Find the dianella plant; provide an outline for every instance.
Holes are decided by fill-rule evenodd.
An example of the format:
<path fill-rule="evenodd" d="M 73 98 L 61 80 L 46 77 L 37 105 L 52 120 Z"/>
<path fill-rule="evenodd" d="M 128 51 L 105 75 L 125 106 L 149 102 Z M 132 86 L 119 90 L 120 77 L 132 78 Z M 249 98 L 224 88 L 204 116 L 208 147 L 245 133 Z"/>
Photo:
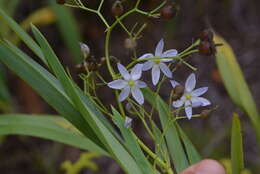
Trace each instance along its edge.
<path fill-rule="evenodd" d="M 51 106 L 58 112 L 61 117 L 25 115 L 17 114 L 8 115 L 0 117 L 0 134 L 19 134 L 40 137 L 60 142 L 109 157 L 116 161 L 125 172 L 130 174 L 165 173 L 171 174 L 179 172 L 202 159 L 198 152 L 178 123 L 182 119 L 190 120 L 196 117 L 205 117 L 217 108 L 211 105 L 211 101 L 202 96 L 207 92 L 208 87 L 200 87 L 199 80 L 196 76 L 196 68 L 187 62 L 188 58 L 197 53 L 208 55 L 214 54 L 216 50 L 213 40 L 213 33 L 207 30 L 183 50 L 167 49 L 163 37 L 153 47 L 145 52 L 136 52 L 137 40 L 145 36 L 145 29 L 147 25 L 138 23 L 130 28 L 124 25 L 124 20 L 132 14 L 141 15 L 150 18 L 161 18 L 170 19 L 176 15 L 178 8 L 174 5 L 163 1 L 156 7 L 149 11 L 143 11 L 140 7 L 141 0 L 137 0 L 131 9 L 125 11 L 123 1 L 115 1 L 111 8 L 115 18 L 111 24 L 102 13 L 104 6 L 104 0 L 100 0 L 98 7 L 95 9 L 88 7 L 88 1 L 84 2 L 80 0 L 58 0 L 57 2 L 63 6 L 70 8 L 74 8 L 97 15 L 105 28 L 104 57 L 100 60 L 93 60 L 91 50 L 87 44 L 79 41 L 77 47 L 81 49 L 83 62 L 77 66 L 83 69 L 79 76 L 85 86 L 82 88 L 76 84 L 68 70 L 63 67 L 51 46 L 39 30 L 31 23 L 33 38 L 26 33 L 17 23 L 0 9 L 0 20 L 12 29 L 17 35 L 34 53 L 34 59 L 21 50 L 12 43 L 4 38 L 0 39 L 0 61 L 25 81 Z M 116 27 L 122 28 L 128 36 L 125 46 L 132 51 L 128 59 L 128 64 L 122 64 L 109 50 L 114 46 L 110 44 L 111 34 Z M 132 128 L 137 120 L 141 122 L 153 142 L 152 146 L 145 144 L 142 138 Z M 107 105 L 107 101 L 102 101 L 97 94 L 97 89 L 102 85 L 114 94 L 113 105 Z M 181 67 L 188 67 L 189 73 L 186 80 L 176 82 L 175 72 Z M 161 98 L 160 93 L 163 87 L 163 83 L 171 85 L 172 89 L 168 94 L 167 98 Z M 110 78 L 102 77 L 98 70 L 100 66 L 107 67 Z M 146 79 L 142 76 L 145 71 L 152 75 Z M 201 113 L 194 113 L 193 108 L 202 108 Z M 35 61 L 36 56 L 41 62 Z"/>

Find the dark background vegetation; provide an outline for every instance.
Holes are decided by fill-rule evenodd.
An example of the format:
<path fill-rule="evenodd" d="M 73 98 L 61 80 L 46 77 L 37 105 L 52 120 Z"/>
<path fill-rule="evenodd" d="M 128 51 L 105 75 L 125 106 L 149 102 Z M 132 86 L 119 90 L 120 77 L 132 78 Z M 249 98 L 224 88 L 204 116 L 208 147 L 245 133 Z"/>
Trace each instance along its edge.
<path fill-rule="evenodd" d="M 141 16 L 133 15 L 124 21 L 127 26 L 131 27 L 136 21 L 145 22 L 149 25 L 143 33 L 143 37 L 138 40 L 137 53 L 138 56 L 147 52 L 153 52 L 156 43 L 163 37 L 166 43 L 166 48 L 175 48 L 180 51 L 190 45 L 194 40 L 196 35 L 206 28 L 212 28 L 229 42 L 233 48 L 258 106 L 260 106 L 260 78 L 259 73 L 260 63 L 259 58 L 260 30 L 260 1 L 256 0 L 247 1 L 245 0 L 224 0 L 212 1 L 208 0 L 194 1 L 188 0 L 170 1 L 168 2 L 175 2 L 179 7 L 179 13 L 173 20 L 155 19 L 149 19 Z M 219 160 L 230 157 L 230 133 L 232 113 L 237 111 L 243 121 L 244 148 L 245 154 L 246 167 L 251 169 L 254 173 L 258 173 L 260 164 L 259 153 L 256 144 L 254 133 L 248 120 L 247 116 L 237 109 L 228 96 L 217 70 L 214 56 L 202 56 L 195 54 L 188 61 L 199 69 L 196 73 L 198 79 L 197 86 L 209 86 L 209 92 L 205 95 L 212 101 L 213 105 L 219 105 L 218 110 L 212 114 L 209 118 L 203 119 L 196 119 L 182 121 L 183 126 L 195 145 L 197 146 L 201 154 L 206 158 L 214 158 Z M 49 141 L 35 138 L 18 136 L 7 136 L 0 144 L 0 173 L 7 174 L 52 174 L 65 173 L 59 169 L 61 162 L 67 159 L 73 161 L 77 160 L 81 151 L 77 149 Z M 10 72 L 8 76 L 8 81 L 16 111 L 20 113 L 55 113 L 36 93 L 16 76 Z M 92 55 L 100 59 L 104 54 L 104 27 L 97 17 L 84 11 L 73 9 L 74 13 L 77 17 L 77 21 L 85 42 L 89 45 Z M 40 28 L 55 50 L 64 65 L 69 67 L 73 73 L 75 69 L 72 59 L 73 58 L 65 47 L 60 35 L 55 24 L 51 24 Z M 111 46 L 111 53 L 125 63 L 130 62 L 131 51 L 124 48 L 124 40 L 128 37 L 120 27 L 117 27 L 112 35 Z M 15 20 L 19 22 L 23 21 L 30 13 L 49 4 L 45 0 L 22 0 L 15 14 Z M 96 160 L 100 169 L 98 173 L 120 173 L 119 167 L 110 160 L 105 158 L 100 158 Z M 192 71 L 186 67 L 182 67 L 174 74 L 174 78 L 178 81 L 183 82 L 190 73 Z M 105 0 L 103 11 L 106 17 L 110 23 L 114 21 L 114 18 L 110 11 L 113 0 Z M 141 3 L 142 10 L 149 10 L 153 8 L 161 2 L 160 0 L 146 0 Z M 111 104 L 112 96 L 110 90 L 106 88 L 99 91 L 100 96 L 107 104 Z M 150 143 L 138 120 L 134 120 L 134 128 Z M 172 88 L 168 85 L 165 85 L 161 95 L 166 98 Z M 127 0 L 124 4 L 125 9 L 129 9 L 134 2 L 133 0 Z M 110 80 L 104 65 L 100 71 L 103 73 L 107 80 Z M 97 7 L 98 1 L 87 1 L 91 7 Z M 90 170 L 86 170 L 81 173 L 92 173 Z"/>

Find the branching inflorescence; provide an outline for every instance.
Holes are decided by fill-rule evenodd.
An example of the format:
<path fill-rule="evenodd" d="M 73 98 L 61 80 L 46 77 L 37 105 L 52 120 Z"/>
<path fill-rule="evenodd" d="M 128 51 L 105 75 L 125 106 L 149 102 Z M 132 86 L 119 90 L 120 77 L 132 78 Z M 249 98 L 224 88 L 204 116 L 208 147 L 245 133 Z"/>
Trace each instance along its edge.
<path fill-rule="evenodd" d="M 106 85 L 111 88 L 116 90 L 115 94 L 120 112 L 125 121 L 125 129 L 131 129 L 131 125 L 132 119 L 125 114 L 127 113 L 139 117 L 152 139 L 155 141 L 157 126 L 153 120 L 154 108 L 153 105 L 151 111 L 147 111 L 143 105 L 146 99 L 143 94 L 143 89 L 149 89 L 148 84 L 140 80 L 142 76 L 142 71 L 146 71 L 151 69 L 151 74 L 152 84 L 157 87 L 153 95 L 159 95 L 162 83 L 167 82 L 171 83 L 173 89 L 169 96 L 169 104 L 173 110 L 171 111 L 172 117 L 168 119 L 168 124 L 172 124 L 177 120 L 185 117 L 179 115 L 180 111 L 184 110 L 188 119 L 201 116 L 192 114 L 192 108 L 211 105 L 210 101 L 200 96 L 208 91 L 208 87 L 194 89 L 196 83 L 195 74 L 191 73 L 187 79 L 184 88 L 175 79 L 174 73 L 180 65 L 185 65 L 193 71 L 197 70 L 194 66 L 190 65 L 185 59 L 189 56 L 200 51 L 208 54 L 207 50 L 201 48 L 203 43 L 198 40 L 179 53 L 176 49 L 171 49 L 164 51 L 164 41 L 162 38 L 156 46 L 154 53 L 145 53 L 139 57 L 135 50 L 137 39 L 139 39 L 147 24 L 143 24 L 137 30 L 138 23 L 129 29 L 124 25 L 123 20 L 132 14 L 136 13 L 151 18 L 156 18 L 163 17 L 168 19 L 176 15 L 177 9 L 175 5 L 166 5 L 167 1 L 164 1 L 151 11 L 144 11 L 140 9 L 140 4 L 141 0 L 137 0 L 133 8 L 126 12 L 124 12 L 122 1 L 116 0 L 112 8 L 112 12 L 115 16 L 115 21 L 111 24 L 107 21 L 101 11 L 105 0 L 101 0 L 96 10 L 89 8 L 80 0 L 75 0 L 69 3 L 63 2 L 65 6 L 69 7 L 78 8 L 97 15 L 106 27 L 105 34 L 105 62 L 112 79 L 109 83 L 96 71 L 87 66 L 85 67 L 86 71 L 81 76 L 85 83 L 84 88 L 85 93 L 93 98 L 96 102 L 99 109 L 107 115 L 113 118 L 113 114 L 105 106 L 99 99 L 95 91 L 98 84 L 93 77 L 94 74 L 102 82 L 101 85 Z M 114 58 L 110 53 L 110 41 L 111 33 L 116 26 L 120 26 L 125 31 L 129 38 L 126 40 L 127 48 L 133 49 L 133 57 L 129 59 L 132 62 L 125 66 L 120 63 L 117 63 L 118 72 L 113 69 Z M 136 135 L 136 140 L 142 148 L 154 162 L 154 166 L 159 166 L 164 171 L 168 173 L 173 173 L 169 159 L 161 147 L 161 143 L 155 142 L 161 152 L 162 156 L 158 157 L 156 153 L 152 152 Z M 80 43 L 81 49 L 86 60 L 90 62 L 89 49 L 86 44 Z M 127 100 L 126 108 L 121 102 Z M 168 130 L 162 130 L 163 137 Z M 161 78 L 161 71 L 164 76 Z M 118 90 L 121 90 L 120 95 Z"/>

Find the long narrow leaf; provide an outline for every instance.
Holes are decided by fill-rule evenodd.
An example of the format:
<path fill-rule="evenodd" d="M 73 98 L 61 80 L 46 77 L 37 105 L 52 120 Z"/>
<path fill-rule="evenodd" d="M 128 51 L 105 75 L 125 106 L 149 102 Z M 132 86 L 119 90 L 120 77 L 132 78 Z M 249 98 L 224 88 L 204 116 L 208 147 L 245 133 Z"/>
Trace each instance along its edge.
<path fill-rule="evenodd" d="M 160 120 L 164 131 L 165 130 L 166 131 L 165 135 L 167 144 L 169 151 L 177 172 L 181 171 L 189 166 L 188 160 L 185 153 L 184 149 L 182 145 L 181 140 L 178 134 L 178 131 L 176 127 L 175 123 L 169 125 L 170 116 L 171 118 L 170 112 L 168 107 L 161 98 L 150 90 L 146 88 L 143 92 L 146 99 L 151 105 L 155 107 L 159 114 Z"/>
<path fill-rule="evenodd" d="M 109 156 L 107 152 L 100 147 L 89 139 L 85 137 L 76 134 L 70 131 L 63 128 L 57 124 L 57 120 L 55 117 L 47 116 L 27 115 L 19 114 L 9 114 L 7 115 L 0 115 L 0 135 L 6 135 L 15 134 L 31 136 L 47 139 L 53 140 L 59 142 L 86 150 L 87 150 L 99 153 L 103 155 Z M 64 121 L 66 120 L 61 120 Z"/>
<path fill-rule="evenodd" d="M 9 26 L 20 38 L 30 49 L 32 49 L 35 54 L 46 64 L 48 64 L 47 63 L 42 53 L 40 48 L 31 38 L 20 26 L 1 9 L 0 10 L 0 21 L 3 22 Z"/>
<path fill-rule="evenodd" d="M 78 25 L 71 11 L 67 8 L 63 6 L 58 5 L 52 0 L 50 0 L 50 3 L 51 7 L 53 10 L 57 19 L 57 21 L 56 21 L 60 32 L 61 32 L 62 37 L 67 47 L 74 58 L 74 62 L 76 63 L 80 63 L 82 60 L 82 56 L 80 50 L 79 43 L 81 40 L 81 36 L 79 30 Z"/>
<path fill-rule="evenodd" d="M 47 60 L 51 68 L 54 72 L 57 77 L 60 81 L 64 89 L 77 108 L 84 118 L 90 125 L 93 130 L 97 133 L 98 137 L 104 144 L 113 155 L 115 160 L 122 166 L 127 173 L 141 173 L 140 169 L 130 154 L 126 150 L 113 134 L 109 130 L 97 117 L 91 108 L 84 103 L 81 98 L 80 94 L 75 86 L 74 82 L 69 78 L 64 69 L 58 60 L 54 52 L 51 48 L 47 41 L 36 27 L 32 26 L 32 31 L 41 47 L 45 57 Z"/>
<path fill-rule="evenodd" d="M 230 45 L 222 38 L 218 35 L 215 34 L 214 39 L 216 43 L 222 43 L 223 45 L 224 46 L 217 47 L 216 60 L 218 67 L 225 86 L 231 98 L 234 102 L 236 104 L 247 113 L 255 129 L 259 148 L 260 148 L 260 120 L 258 111 L 255 103 L 251 93 L 247 84 L 244 78 L 243 74 L 237 61 L 234 53 Z"/>
<path fill-rule="evenodd" d="M 132 154 L 136 161 L 138 166 L 140 167 L 144 174 L 145 173 L 154 173 L 153 169 L 152 169 L 151 165 L 147 160 L 142 151 L 136 139 L 130 129 L 129 129 L 124 126 L 124 122 L 123 118 L 117 110 L 116 112 L 116 109 L 112 107 L 112 109 L 114 117 L 114 121 L 115 123 L 118 127 L 123 136 L 126 143 L 126 145 L 130 152 Z"/>
<path fill-rule="evenodd" d="M 243 150 L 243 143 L 242 138 L 240 121 L 238 115 L 234 113 L 233 117 L 232 126 L 231 144 L 231 158 L 232 170 L 232 174 L 239 174 L 244 168 Z"/>
<path fill-rule="evenodd" d="M 69 121 L 76 127 L 85 135 L 99 145 L 102 146 L 102 144 L 98 139 L 96 135 L 91 128 L 88 123 L 84 120 L 79 112 L 75 108 L 68 97 L 64 92 L 60 84 L 55 77 L 38 64 L 16 47 L 10 43 L 6 44 L 0 41 L 0 60 L 10 68 L 13 71 L 29 84 L 34 89 L 55 109 L 64 117 Z"/>

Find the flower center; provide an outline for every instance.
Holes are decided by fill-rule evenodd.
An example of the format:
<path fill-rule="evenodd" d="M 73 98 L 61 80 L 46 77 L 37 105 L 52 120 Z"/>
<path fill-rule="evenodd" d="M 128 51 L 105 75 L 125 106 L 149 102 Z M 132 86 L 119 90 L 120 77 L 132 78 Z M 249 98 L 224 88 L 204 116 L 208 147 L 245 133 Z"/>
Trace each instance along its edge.
<path fill-rule="evenodd" d="M 190 100 L 192 96 L 191 94 L 187 93 L 186 95 L 185 93 L 185 98 L 188 100 Z"/>
<path fill-rule="evenodd" d="M 155 63 L 157 64 L 161 63 L 160 62 L 159 58 L 158 60 L 154 60 Z"/>
<path fill-rule="evenodd" d="M 134 80 L 130 80 L 129 82 L 128 80 L 128 85 L 131 87 L 135 85 L 135 81 Z"/>

